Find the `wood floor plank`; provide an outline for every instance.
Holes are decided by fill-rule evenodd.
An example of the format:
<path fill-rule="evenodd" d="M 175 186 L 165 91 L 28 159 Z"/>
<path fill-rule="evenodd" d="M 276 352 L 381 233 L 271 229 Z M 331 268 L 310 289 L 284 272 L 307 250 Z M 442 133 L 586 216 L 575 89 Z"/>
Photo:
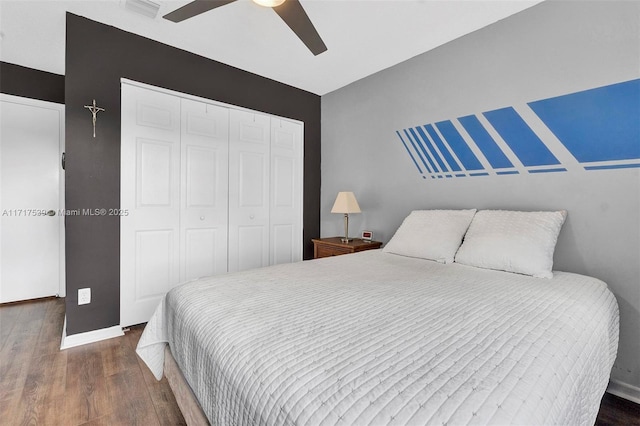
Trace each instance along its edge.
<path fill-rule="evenodd" d="M 113 395 L 118 395 L 112 401 L 112 410 L 111 415 L 116 424 L 139 425 L 159 425 L 155 410 L 149 394 L 146 390 L 146 385 L 139 368 L 134 368 L 129 370 L 114 374 L 108 377 L 108 383 Z"/>
<path fill-rule="evenodd" d="M 157 415 L 159 423 L 164 426 L 179 426 L 186 425 L 186 422 L 178 406 L 173 393 L 168 383 L 167 379 L 163 377 L 163 379 L 151 385 L 147 384 L 147 387 Z"/>
<path fill-rule="evenodd" d="M 31 356 L 37 349 L 36 345 L 37 339 L 43 325 L 43 317 L 36 311 L 27 308 L 22 310 L 17 320 L 19 322 L 13 326 L 11 332 L 4 341 L 0 353 L 0 367 L 9 363 L 18 362 Z M 41 310 L 46 310 L 47 306 L 41 306 Z"/>
<path fill-rule="evenodd" d="M 19 398 L 9 398 L 0 400 L 0 419 L 11 419 L 11 416 L 17 411 L 16 406 L 19 402 Z M 7 423 L 10 424 L 12 423 Z"/>
<path fill-rule="evenodd" d="M 595 426 L 616 426 L 620 425 L 631 426 L 640 426 L 640 405 L 608 393 L 604 394 L 601 407 L 596 420 Z"/>
<path fill-rule="evenodd" d="M 64 368 L 66 364 L 66 354 L 61 352 L 47 355 L 31 360 L 31 364 L 16 411 L 12 417 L 18 420 L 18 424 L 40 424 L 44 423 L 45 415 L 45 400 L 49 397 L 54 397 L 54 394 L 63 395 L 65 390 L 65 378 L 61 376 L 59 370 Z"/>
<path fill-rule="evenodd" d="M 10 304 L 2 307 L 3 329 L 7 331 L 2 341 L 0 352 L 0 400 L 4 400 L 2 410 L 6 415 L 15 416 L 19 405 L 17 401 L 21 398 L 31 367 L 31 356 L 36 350 L 36 342 L 43 325 L 43 318 L 48 308 L 56 301 L 49 299 L 38 303 L 20 304 Z M 5 311 L 10 312 L 5 315 Z"/>
<path fill-rule="evenodd" d="M 32 356 L 37 357 L 47 354 L 52 354 L 60 351 L 62 331 L 64 321 L 65 307 L 61 299 L 53 301 L 56 303 L 50 303 L 43 320 L 43 324 L 37 339 L 36 346 L 37 349 L 33 352 Z"/>
<path fill-rule="evenodd" d="M 111 398 L 103 372 L 102 360 L 100 352 L 96 350 L 95 345 L 87 345 L 68 349 L 67 375 L 65 407 L 66 421 L 70 424 L 78 425 L 103 416 L 111 412 Z"/>
<path fill-rule="evenodd" d="M 1 351 L 7 338 L 12 331 L 14 327 L 18 322 L 18 319 L 22 312 L 25 308 L 23 304 L 10 304 L 8 305 L 3 305 L 0 311 L 0 351 Z"/>
<path fill-rule="evenodd" d="M 105 377 L 127 370 L 138 367 L 138 364 L 135 352 L 131 348 L 127 341 L 123 338 L 115 338 L 96 343 L 96 344 L 100 351 L 102 359 L 102 363 Z"/>
<path fill-rule="evenodd" d="M 0 366 L 0 376 L 2 379 L 0 382 L 0 401 L 14 397 L 21 394 L 30 366 L 30 359 L 17 359 L 12 362 L 7 362 Z"/>
<path fill-rule="evenodd" d="M 51 355 L 47 355 L 41 359 L 34 359 L 34 361 L 46 366 L 50 373 L 48 377 L 49 381 L 42 401 L 37 412 L 37 417 L 43 420 L 41 424 L 48 425 L 63 424 L 58 421 L 66 417 L 65 407 L 67 375 L 67 352 L 63 351 L 59 351 Z M 49 357 L 53 357 L 49 362 Z"/>
<path fill-rule="evenodd" d="M 111 414 L 103 416 L 97 419 L 92 420 L 83 424 L 78 426 L 113 426 L 117 424 L 115 424 Z"/>
<path fill-rule="evenodd" d="M 0 419 L 13 419 L 18 417 L 20 406 L 20 401 L 25 382 L 29 373 L 29 362 L 17 362 L 8 364 L 0 372 Z"/>

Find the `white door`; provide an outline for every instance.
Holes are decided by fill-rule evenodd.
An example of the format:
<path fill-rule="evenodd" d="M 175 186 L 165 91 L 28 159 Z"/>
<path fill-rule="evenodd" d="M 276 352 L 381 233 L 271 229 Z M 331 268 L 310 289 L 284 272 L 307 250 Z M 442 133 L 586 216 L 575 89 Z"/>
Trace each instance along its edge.
<path fill-rule="evenodd" d="M 228 251 L 230 272 L 245 270 L 269 265 L 269 195 L 270 141 L 270 117 L 266 115 L 231 109 L 230 116 L 229 160 L 229 236 Z"/>
<path fill-rule="evenodd" d="M 181 265 L 181 281 L 227 272 L 228 172 L 228 131 L 229 109 L 191 100 L 181 99 L 181 209 L 180 213 Z"/>
<path fill-rule="evenodd" d="M 127 326 L 148 321 L 163 295 L 179 282 L 180 270 L 180 98 L 162 93 L 129 85 L 122 84 L 121 123 L 121 209 L 130 214 L 121 216 L 121 326 Z"/>
<path fill-rule="evenodd" d="M 63 128 L 64 106 L 51 103 L 1 94 L 0 104 L 0 303 L 64 294 L 64 248 L 63 179 L 60 160 L 64 144 Z"/>
<path fill-rule="evenodd" d="M 271 126 L 270 206 L 270 264 L 290 263 L 302 260 L 302 220 L 303 166 L 302 124 L 272 117 Z"/>

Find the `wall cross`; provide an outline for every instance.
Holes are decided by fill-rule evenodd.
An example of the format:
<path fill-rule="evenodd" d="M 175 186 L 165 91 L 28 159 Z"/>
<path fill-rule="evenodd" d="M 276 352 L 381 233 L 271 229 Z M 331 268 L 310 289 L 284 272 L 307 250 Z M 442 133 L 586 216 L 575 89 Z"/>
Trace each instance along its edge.
<path fill-rule="evenodd" d="M 96 135 L 95 130 L 97 117 L 97 113 L 101 111 L 105 111 L 105 109 L 96 106 L 96 100 L 94 99 L 92 105 L 85 105 L 84 108 L 87 108 L 92 113 L 93 131 L 93 136 L 95 139 Z"/>

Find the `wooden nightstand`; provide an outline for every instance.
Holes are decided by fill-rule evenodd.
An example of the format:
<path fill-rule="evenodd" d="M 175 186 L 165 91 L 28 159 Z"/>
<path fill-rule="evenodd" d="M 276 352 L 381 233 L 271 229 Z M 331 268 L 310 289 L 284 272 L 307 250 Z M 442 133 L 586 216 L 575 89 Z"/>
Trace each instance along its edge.
<path fill-rule="evenodd" d="M 341 237 L 331 237 L 329 238 L 312 239 L 314 246 L 314 258 L 320 258 L 340 255 L 358 252 L 373 249 L 381 248 L 382 242 L 374 241 L 367 241 L 360 239 L 354 239 L 348 243 L 341 242 Z"/>

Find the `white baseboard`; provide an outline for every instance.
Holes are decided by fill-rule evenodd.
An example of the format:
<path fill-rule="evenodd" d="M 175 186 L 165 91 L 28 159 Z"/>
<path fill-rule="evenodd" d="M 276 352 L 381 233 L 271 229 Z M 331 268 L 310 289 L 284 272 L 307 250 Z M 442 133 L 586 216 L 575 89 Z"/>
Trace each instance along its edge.
<path fill-rule="evenodd" d="M 606 391 L 607 392 L 638 404 L 640 404 L 640 388 L 618 381 L 614 380 L 610 380 L 609 385 Z"/>
<path fill-rule="evenodd" d="M 119 325 L 107 328 L 66 336 L 66 317 L 65 315 L 61 345 L 60 349 L 62 350 L 78 346 L 112 338 L 122 336 L 124 335 L 122 329 Z"/>

